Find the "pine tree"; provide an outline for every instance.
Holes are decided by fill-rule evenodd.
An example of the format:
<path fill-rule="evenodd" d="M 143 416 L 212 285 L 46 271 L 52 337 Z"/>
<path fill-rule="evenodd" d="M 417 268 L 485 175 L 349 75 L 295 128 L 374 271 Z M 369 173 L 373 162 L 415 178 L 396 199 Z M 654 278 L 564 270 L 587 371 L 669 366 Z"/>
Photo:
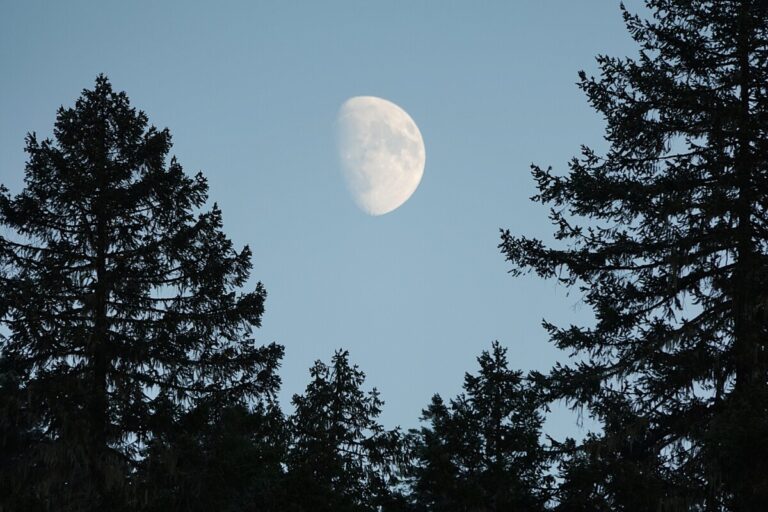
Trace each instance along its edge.
<path fill-rule="evenodd" d="M 524 510 L 532 512 L 543 511 L 550 496 L 552 479 L 546 474 L 550 458 L 540 440 L 544 406 L 536 389 L 530 385 L 521 372 L 509 369 L 505 349 L 495 341 L 490 352 L 484 350 L 478 360 L 481 369 L 477 375 L 466 374 L 462 394 L 446 404 L 438 394 L 434 396 L 430 405 L 423 413 L 422 421 L 428 423 L 417 432 L 412 485 L 412 498 L 418 510 L 451 512 Z"/>
<path fill-rule="evenodd" d="M 579 447 L 574 440 L 570 438 L 561 443 L 556 443 L 555 447 L 560 459 L 559 468 L 559 478 L 556 493 L 557 503 L 553 510 L 557 512 L 614 512 L 609 494 L 606 470 L 599 457 L 604 452 L 599 451 L 600 441 L 594 433 L 590 433 Z"/>
<path fill-rule="evenodd" d="M 20 387 L 20 377 L 6 358 L 0 356 L 0 512 L 20 510 L 31 512 L 44 510 L 43 505 L 17 476 L 17 471 L 22 465 L 26 454 L 41 441 L 40 434 L 24 402 L 24 397 Z"/>
<path fill-rule="evenodd" d="M 286 509 L 286 497 L 284 493 L 284 474 L 281 464 L 285 461 L 287 436 L 283 414 L 275 404 L 263 404 L 252 409 L 243 405 L 221 406 L 215 403 L 202 402 L 173 423 L 172 428 L 152 442 L 138 472 L 138 506 L 141 510 L 163 512 L 177 511 L 181 512 L 208 511 L 235 512 L 250 510 L 282 512 Z"/>
<path fill-rule="evenodd" d="M 366 393 L 362 389 L 366 375 L 356 366 L 350 365 L 348 351 L 336 351 L 329 366 L 318 360 L 310 370 L 311 380 L 304 393 L 293 397 L 295 412 L 290 419 L 292 442 L 288 458 L 288 492 L 292 503 L 292 510 L 311 512 L 369 512 L 381 510 L 397 510 L 402 504 L 398 491 L 397 475 L 404 461 L 404 449 L 402 436 L 398 429 L 387 431 L 377 422 L 383 403 L 376 388 Z"/>
<path fill-rule="evenodd" d="M 594 108 L 606 119 L 609 148 L 603 156 L 585 146 L 564 177 L 534 165 L 533 174 L 540 191 L 534 199 L 550 206 L 559 246 L 549 247 L 538 240 L 503 233 L 501 247 L 517 274 L 529 270 L 580 289 L 597 316 L 594 327 L 559 327 L 545 323 L 555 345 L 579 356 L 572 364 L 555 367 L 550 378 L 555 395 L 596 409 L 616 391 L 626 387 L 633 414 L 647 421 L 649 432 L 667 470 L 687 475 L 687 480 L 700 482 L 697 504 L 709 510 L 761 511 L 768 502 L 768 349 L 766 300 L 768 296 L 768 214 L 768 96 L 768 11 L 763 0 L 646 0 L 653 18 L 646 20 L 624 11 L 625 23 L 641 51 L 636 59 L 599 56 L 599 77 L 580 74 L 580 85 Z"/>
<path fill-rule="evenodd" d="M 579 446 L 571 438 L 562 443 L 555 442 L 553 452 L 559 454 L 560 462 L 556 512 L 658 512 L 660 503 L 664 503 L 666 509 L 691 509 L 695 501 L 683 491 L 691 486 L 684 476 L 668 471 L 659 456 L 658 447 L 644 419 L 633 414 L 630 404 L 619 394 L 610 401 L 606 400 L 601 405 L 600 417 L 604 430 L 598 434 L 590 432 Z"/>
<path fill-rule="evenodd" d="M 32 133 L 26 139 L 27 164 L 24 190 L 16 196 L 0 193 L 0 222 L 10 235 L 0 240 L 0 256 L 3 335 L 0 351 L 16 373 L 24 408 L 40 438 L 13 473 L 46 507 L 62 510 L 113 510 L 125 502 L 125 482 L 150 442 L 202 399 L 232 404 L 270 400 L 280 383 L 275 373 L 283 347 L 258 347 L 250 337 L 251 328 L 259 325 L 266 293 L 259 283 L 252 292 L 237 292 L 247 281 L 251 267 L 249 248 L 237 252 L 222 231 L 222 217 L 218 206 L 203 212 L 208 189 L 204 176 L 187 177 L 174 157 L 169 160 L 171 133 L 148 125 L 147 115 L 132 108 L 125 93 L 115 93 L 106 77 L 99 76 L 92 90 L 84 90 L 74 107 L 58 109 L 53 140 L 40 140 Z"/>

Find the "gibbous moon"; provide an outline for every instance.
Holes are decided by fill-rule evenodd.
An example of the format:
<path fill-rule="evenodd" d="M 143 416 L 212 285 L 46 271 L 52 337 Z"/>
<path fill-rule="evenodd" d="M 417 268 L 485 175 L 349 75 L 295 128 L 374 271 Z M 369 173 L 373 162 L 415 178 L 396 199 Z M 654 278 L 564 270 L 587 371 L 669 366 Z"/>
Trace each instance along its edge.
<path fill-rule="evenodd" d="M 411 197 L 422 179 L 425 163 L 425 149 L 422 135 L 412 118 L 402 109 L 392 102 L 372 96 L 360 96 L 351 98 L 344 102 L 338 113 L 338 147 L 344 176 L 349 190 L 357 206 L 370 215 L 383 215 L 396 209 Z"/>

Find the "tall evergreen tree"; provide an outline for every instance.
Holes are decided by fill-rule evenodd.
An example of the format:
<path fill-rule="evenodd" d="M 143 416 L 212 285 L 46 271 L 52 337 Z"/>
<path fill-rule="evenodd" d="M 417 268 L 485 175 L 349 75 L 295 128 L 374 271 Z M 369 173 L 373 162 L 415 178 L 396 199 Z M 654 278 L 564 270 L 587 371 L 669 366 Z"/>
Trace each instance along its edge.
<path fill-rule="evenodd" d="M 554 367 L 550 384 L 557 395 L 594 408 L 606 403 L 615 390 L 626 387 L 633 414 L 643 418 L 668 470 L 686 474 L 691 481 L 700 481 L 700 495 L 695 505 L 709 510 L 762 511 L 768 501 L 768 240 L 768 10 L 764 0 L 646 0 L 652 18 L 646 20 L 623 11 L 628 30 L 641 49 L 638 59 L 598 56 L 599 78 L 580 73 L 580 84 L 593 107 L 605 117 L 610 148 L 603 156 L 586 147 L 569 164 L 570 173 L 560 176 L 534 165 L 533 174 L 540 190 L 535 199 L 551 206 L 551 217 L 557 228 L 555 236 L 565 247 L 548 247 L 540 241 L 503 233 L 501 247 L 517 274 L 529 270 L 579 288 L 597 316 L 594 327 L 561 327 L 545 324 L 556 346 L 579 355 L 575 363 Z"/>
<path fill-rule="evenodd" d="M 383 403 L 376 388 L 366 393 L 362 389 L 365 379 L 364 373 L 349 362 L 348 351 L 336 351 L 329 366 L 318 360 L 310 370 L 311 380 L 304 394 L 292 397 L 295 411 L 290 420 L 292 439 L 288 462 L 288 488 L 293 510 L 311 512 L 371 512 L 381 510 L 398 510 L 402 505 L 398 490 L 397 476 L 405 460 L 404 455 L 403 437 L 398 429 L 386 431 L 377 421 Z"/>
<path fill-rule="evenodd" d="M 579 446 L 571 438 L 562 443 L 554 443 L 553 455 L 559 454 L 560 462 L 556 512 L 658 512 L 660 503 L 664 503 L 667 509 L 688 509 L 693 501 L 684 491 L 692 486 L 685 479 L 686 475 L 670 471 L 659 456 L 659 448 L 647 426 L 645 419 L 634 414 L 630 404 L 620 395 L 616 395 L 609 403 L 602 403 L 601 418 L 604 430 L 598 434 L 590 432 Z"/>
<path fill-rule="evenodd" d="M 27 454 L 41 440 L 39 431 L 29 413 L 29 408 L 24 403 L 24 398 L 20 388 L 19 376 L 7 359 L 0 355 L 0 512 L 20 510 L 31 512 L 43 509 L 43 504 L 27 488 L 27 483 L 17 477 L 17 472 Z"/>
<path fill-rule="evenodd" d="M 480 369 L 477 375 L 465 374 L 463 393 L 447 404 L 436 394 L 421 419 L 428 423 L 416 433 L 412 482 L 412 497 L 417 510 L 453 512 L 525 510 L 530 512 L 543 511 L 550 496 L 552 481 L 547 472 L 549 457 L 540 441 L 543 405 L 538 394 L 521 372 L 509 369 L 505 348 L 495 341 L 490 352 L 484 351 L 478 359 Z"/>
<path fill-rule="evenodd" d="M 284 512 L 287 508 L 282 465 L 285 461 L 287 436 L 284 419 L 276 404 L 264 404 L 251 408 L 241 405 L 220 406 L 214 402 L 202 402 L 173 423 L 171 427 L 151 443 L 147 455 L 142 461 L 137 475 L 138 499 L 135 503 L 136 510 L 164 512 L 178 511 L 183 512 L 206 511 L 236 512 L 254 510 L 261 512 Z"/>
<path fill-rule="evenodd" d="M 12 471 L 44 506 L 58 510 L 110 510 L 124 503 L 123 484 L 148 443 L 202 399 L 232 404 L 271 399 L 279 383 L 275 372 L 282 354 L 282 346 L 257 347 L 250 336 L 252 326 L 259 326 L 266 294 L 260 283 L 251 292 L 238 292 L 250 275 L 250 249 L 237 250 L 222 232 L 222 217 L 218 206 L 203 212 L 208 188 L 204 176 L 187 177 L 174 157 L 169 160 L 171 133 L 148 125 L 147 115 L 132 108 L 126 94 L 114 92 L 106 77 L 99 76 L 92 90 L 84 90 L 74 107 L 58 110 L 53 140 L 27 135 L 25 189 L 14 197 L 0 193 L 0 222 L 10 235 L 0 240 L 2 337 L 0 351 L 14 372 L 24 409 L 40 439 Z"/>

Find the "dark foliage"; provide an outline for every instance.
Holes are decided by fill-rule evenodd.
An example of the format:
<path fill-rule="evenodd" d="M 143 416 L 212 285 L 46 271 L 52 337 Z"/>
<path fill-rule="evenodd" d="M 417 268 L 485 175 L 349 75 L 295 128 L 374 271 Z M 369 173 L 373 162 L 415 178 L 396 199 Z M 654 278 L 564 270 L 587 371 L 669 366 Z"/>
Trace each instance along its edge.
<path fill-rule="evenodd" d="M 285 460 L 287 435 L 282 414 L 275 406 L 259 407 L 252 411 L 243 406 L 220 406 L 214 403 L 203 403 L 173 423 L 172 428 L 150 444 L 148 455 L 143 461 L 138 476 L 138 504 L 142 510 L 161 511 L 214 511 L 230 512 L 251 510 L 279 512 L 285 510 L 286 497 L 283 492 L 283 472 L 281 464 Z"/>
<path fill-rule="evenodd" d="M 580 84 L 595 109 L 605 117 L 610 148 L 604 156 L 585 147 L 564 177 L 535 166 L 532 171 L 540 192 L 534 199 L 551 205 L 551 218 L 557 229 L 555 236 L 566 248 L 549 248 L 538 240 L 503 234 L 501 247 L 517 273 L 528 270 L 579 288 L 597 316 L 594 328 L 546 326 L 556 346 L 579 356 L 572 364 L 554 367 L 549 380 L 553 394 L 587 406 L 604 419 L 616 392 L 625 394 L 632 413 L 646 425 L 638 442 L 650 444 L 667 472 L 674 473 L 696 488 L 695 502 L 690 504 L 688 485 L 657 503 L 657 508 L 763 510 L 768 500 L 768 217 L 768 96 L 768 12 L 764 0 L 647 0 L 654 17 L 647 21 L 625 12 L 627 27 L 642 51 L 636 60 L 599 56 L 600 77 L 594 78 L 582 73 Z M 627 427 L 619 438 L 637 438 Z"/>
<path fill-rule="evenodd" d="M 17 477 L 17 473 L 22 466 L 26 456 L 41 440 L 40 432 L 35 427 L 35 423 L 24 400 L 24 396 L 20 386 L 18 376 L 8 360 L 0 356 L 0 511 L 11 510 L 23 510 L 31 512 L 43 509 L 41 502 L 26 490 L 27 483 Z M 39 478 L 40 475 L 31 470 L 31 478 Z"/>
<path fill-rule="evenodd" d="M 3 385 L 14 391 L 2 400 L 23 430 L 9 440 L 18 455 L 3 463 L 2 483 L 22 490 L 42 507 L 59 510 L 119 509 L 130 497 L 129 479 L 148 446 L 179 426 L 174 425 L 200 402 L 214 399 L 223 406 L 270 401 L 280 383 L 275 373 L 282 353 L 280 346 L 257 347 L 250 337 L 251 327 L 259 325 L 266 293 L 259 283 L 253 292 L 240 293 L 251 268 L 249 248 L 237 252 L 222 231 L 221 211 L 214 205 L 210 211 L 200 211 L 208 197 L 204 176 L 187 177 L 175 158 L 167 159 L 172 140 L 168 131 L 149 127 L 146 115 L 131 107 L 125 93 L 115 93 L 107 79 L 99 76 L 93 90 L 85 90 L 73 108 L 59 109 L 52 142 L 28 135 L 25 187 L 19 195 L 0 194 L 0 222 L 10 235 L 0 240 L 0 319 L 5 327 L 0 344 L 5 369 Z"/>
<path fill-rule="evenodd" d="M 349 362 L 348 351 L 338 351 L 333 356 L 330 365 L 317 361 L 310 371 L 312 379 L 304 394 L 294 396 L 295 413 L 290 419 L 292 438 L 288 461 L 288 490 L 293 510 L 307 512 L 364 512 L 380 510 L 399 510 L 404 504 L 398 492 L 397 476 L 405 460 L 403 437 L 398 429 L 387 431 L 377 421 L 383 403 L 375 389 L 366 393 L 361 389 L 365 379 L 364 373 Z"/>
<path fill-rule="evenodd" d="M 557 487 L 557 505 L 554 512 L 588 512 L 615 511 L 658 512 L 660 503 L 664 503 L 666 508 L 691 509 L 695 503 L 695 492 L 689 497 L 684 491 L 688 484 L 685 480 L 685 475 L 670 471 L 664 464 L 646 420 L 633 414 L 631 406 L 618 395 L 608 404 L 603 404 L 600 417 L 604 426 L 600 434 L 590 433 L 579 446 L 570 438 L 563 443 L 554 443 L 553 455 L 560 455 L 559 473 L 562 480 Z"/>
<path fill-rule="evenodd" d="M 495 341 L 490 352 L 484 351 L 478 359 L 480 370 L 477 375 L 466 374 L 462 394 L 446 404 L 438 394 L 433 397 L 421 420 L 428 423 L 416 433 L 415 454 L 411 497 L 417 510 L 452 512 L 524 510 L 532 512 L 544 510 L 551 493 L 552 479 L 546 473 L 549 461 L 547 452 L 540 442 L 543 419 L 543 405 L 538 394 L 521 372 L 509 369 L 505 350 Z"/>

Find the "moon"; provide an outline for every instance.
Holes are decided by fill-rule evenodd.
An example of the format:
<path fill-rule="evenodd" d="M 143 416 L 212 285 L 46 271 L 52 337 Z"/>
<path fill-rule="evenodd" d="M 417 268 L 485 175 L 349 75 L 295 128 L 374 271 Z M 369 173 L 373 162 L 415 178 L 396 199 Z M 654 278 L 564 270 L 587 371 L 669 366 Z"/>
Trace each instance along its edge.
<path fill-rule="evenodd" d="M 403 109 L 388 100 L 371 96 L 357 96 L 346 100 L 339 109 L 337 126 L 338 130 L 338 147 L 342 170 L 349 191 L 354 201 L 360 209 L 372 216 L 379 216 L 395 210 L 408 200 L 416 190 L 422 178 L 425 164 L 425 148 L 422 136 L 415 122 Z"/>

